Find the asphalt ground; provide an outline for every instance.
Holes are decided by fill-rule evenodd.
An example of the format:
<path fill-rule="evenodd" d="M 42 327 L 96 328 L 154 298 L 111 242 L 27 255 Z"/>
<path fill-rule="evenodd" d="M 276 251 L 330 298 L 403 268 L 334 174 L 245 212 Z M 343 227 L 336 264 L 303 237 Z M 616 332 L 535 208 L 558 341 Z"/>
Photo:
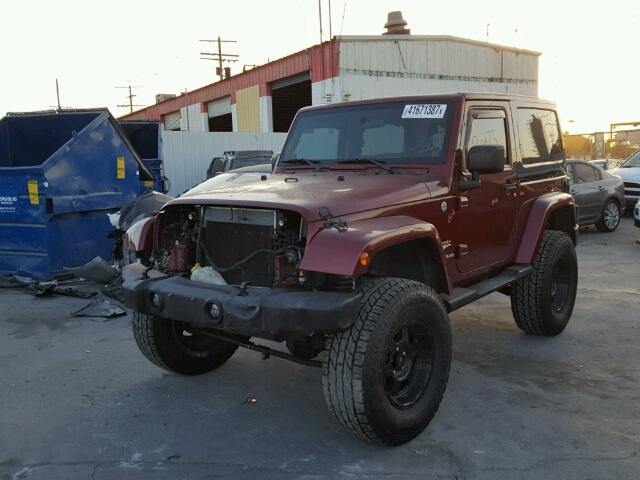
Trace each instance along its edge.
<path fill-rule="evenodd" d="M 241 350 L 221 369 L 200 377 L 184 377 L 161 371 L 140 355 L 132 336 L 129 316 L 104 322 L 70 316 L 88 301 L 62 297 L 38 299 L 20 290 L 0 290 L 0 479 L 217 479 L 361 478 L 560 479 L 640 479 L 640 245 L 634 243 L 640 231 L 626 218 L 618 231 L 606 235 L 591 229 L 581 231 L 578 249 L 580 276 L 577 302 L 571 323 L 563 334 L 552 339 L 525 336 L 512 321 L 508 298 L 497 293 L 451 314 L 454 337 L 454 361 L 448 388 L 439 411 L 427 430 L 407 445 L 392 448 L 369 444 L 357 439 L 334 422 L 324 405 L 319 370 L 276 359 L 265 361 L 255 352 Z"/>

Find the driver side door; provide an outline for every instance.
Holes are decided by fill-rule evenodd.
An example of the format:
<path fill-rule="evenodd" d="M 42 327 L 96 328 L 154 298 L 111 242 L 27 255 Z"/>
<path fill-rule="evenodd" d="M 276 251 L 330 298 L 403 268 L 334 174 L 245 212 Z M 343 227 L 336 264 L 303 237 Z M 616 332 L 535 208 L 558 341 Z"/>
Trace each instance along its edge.
<path fill-rule="evenodd" d="M 455 253 L 458 271 L 466 273 L 507 262 L 511 253 L 515 222 L 519 203 L 517 196 L 517 172 L 513 165 L 513 140 L 509 125 L 509 114 L 508 103 L 503 106 L 467 105 L 463 152 L 463 175 L 468 178 L 471 174 L 466 167 L 466 159 L 471 148 L 478 145 L 496 145 L 503 146 L 505 152 L 504 169 L 501 173 L 481 174 L 479 187 L 460 192 L 459 240 Z"/>

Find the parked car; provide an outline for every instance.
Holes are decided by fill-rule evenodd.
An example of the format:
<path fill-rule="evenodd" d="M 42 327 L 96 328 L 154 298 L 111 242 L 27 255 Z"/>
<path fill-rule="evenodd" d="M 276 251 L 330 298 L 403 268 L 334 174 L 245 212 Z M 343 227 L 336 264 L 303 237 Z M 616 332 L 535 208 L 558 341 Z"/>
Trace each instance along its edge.
<path fill-rule="evenodd" d="M 609 166 L 610 163 L 608 159 L 593 159 L 595 160 L 590 160 L 589 163 L 595 165 L 600 168 L 604 170 L 608 170 Z M 570 161 L 570 159 L 567 160 Z"/>
<path fill-rule="evenodd" d="M 569 176 L 571 185 L 571 193 L 575 198 L 578 214 L 578 222 L 581 226 L 594 224 L 600 232 L 611 232 L 617 229 L 624 208 L 626 204 L 624 192 L 624 186 L 621 178 L 606 171 L 590 162 L 571 160 L 567 162 L 567 172 Z"/>
<path fill-rule="evenodd" d="M 630 156 L 617 168 L 608 171 L 621 177 L 624 183 L 626 201 L 630 211 L 631 211 L 640 198 L 640 149 Z"/>
<path fill-rule="evenodd" d="M 230 151 L 224 152 L 223 156 L 218 157 L 214 157 L 211 161 L 207 171 L 207 178 L 211 178 L 219 174 L 227 171 L 249 166 L 271 164 L 274 151 L 268 150 L 247 150 L 245 151 Z"/>
<path fill-rule="evenodd" d="M 560 128 L 554 105 L 536 98 L 490 94 L 453 94 L 379 99 L 303 108 L 297 113 L 273 173 L 241 177 L 225 185 L 204 183 L 166 205 L 140 240 L 157 250 L 164 260 L 151 270 L 135 264 L 127 267 L 123 289 L 126 305 L 133 310 L 133 335 L 142 353 L 156 366 L 189 376 L 215 370 L 229 360 L 239 346 L 321 369 L 325 401 L 336 420 L 361 438 L 393 444 L 405 443 L 420 433 L 434 417 L 445 390 L 451 365 L 452 343 L 448 313 L 496 291 L 509 296 L 516 325 L 530 335 L 555 336 L 565 330 L 573 310 L 577 287 L 575 200 L 569 193 Z M 250 341 L 251 336 L 286 343 L 289 352 Z M 509 140 L 513 131 L 519 138 Z"/>

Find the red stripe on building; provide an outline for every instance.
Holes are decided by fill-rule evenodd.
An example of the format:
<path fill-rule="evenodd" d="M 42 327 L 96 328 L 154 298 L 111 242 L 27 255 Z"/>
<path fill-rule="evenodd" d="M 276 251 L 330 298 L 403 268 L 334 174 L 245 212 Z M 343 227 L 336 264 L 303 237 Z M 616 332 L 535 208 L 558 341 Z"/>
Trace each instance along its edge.
<path fill-rule="evenodd" d="M 220 98 L 231 96 L 231 102 L 235 103 L 235 91 L 255 85 L 259 86 L 260 96 L 270 95 L 270 83 L 291 76 L 310 71 L 311 81 L 316 82 L 337 76 L 339 71 L 339 40 L 332 40 L 257 67 L 253 69 L 233 76 L 227 79 L 213 83 L 187 93 L 179 96 L 120 117 L 124 120 L 162 120 L 162 116 L 179 110 L 186 105 L 201 104 L 201 112 L 207 112 L 207 103 Z"/>

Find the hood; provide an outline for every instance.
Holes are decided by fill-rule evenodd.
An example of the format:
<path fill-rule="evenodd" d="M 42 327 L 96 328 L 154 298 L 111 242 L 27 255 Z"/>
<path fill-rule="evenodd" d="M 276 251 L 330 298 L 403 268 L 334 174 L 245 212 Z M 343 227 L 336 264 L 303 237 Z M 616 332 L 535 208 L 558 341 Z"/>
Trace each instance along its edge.
<path fill-rule="evenodd" d="M 336 217 L 383 207 L 424 200 L 430 197 L 426 175 L 374 173 L 367 171 L 337 171 L 323 172 L 301 171 L 294 173 L 279 173 L 268 175 L 256 173 L 230 176 L 223 181 L 211 182 L 204 182 L 168 204 L 197 204 L 240 205 L 249 207 L 286 209 L 296 211 L 309 221 L 321 219 L 317 209 L 324 207 L 328 208 L 332 216 Z"/>
<path fill-rule="evenodd" d="M 640 167 L 629 167 L 625 168 L 620 167 L 609 170 L 607 172 L 620 177 L 625 181 L 633 181 L 640 182 Z"/>

